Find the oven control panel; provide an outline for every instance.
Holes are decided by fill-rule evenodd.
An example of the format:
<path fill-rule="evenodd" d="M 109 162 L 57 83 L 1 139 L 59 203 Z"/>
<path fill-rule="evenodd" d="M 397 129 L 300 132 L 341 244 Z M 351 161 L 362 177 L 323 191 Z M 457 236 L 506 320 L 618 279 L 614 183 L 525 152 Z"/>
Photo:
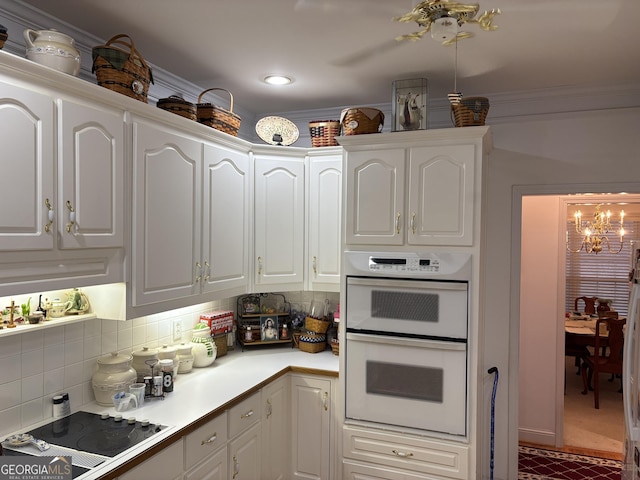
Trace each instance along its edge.
<path fill-rule="evenodd" d="M 373 272 L 394 272 L 439 273 L 440 269 L 440 263 L 438 259 L 424 258 L 389 258 L 370 256 L 369 259 L 369 270 Z"/>

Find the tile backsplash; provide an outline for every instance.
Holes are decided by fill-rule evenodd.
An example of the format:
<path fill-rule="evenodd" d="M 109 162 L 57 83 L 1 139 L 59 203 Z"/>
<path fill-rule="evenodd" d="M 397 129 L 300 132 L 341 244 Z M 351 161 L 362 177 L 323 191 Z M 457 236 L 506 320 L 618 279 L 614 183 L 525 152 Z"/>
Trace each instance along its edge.
<path fill-rule="evenodd" d="M 96 319 L 8 336 L 0 336 L 0 438 L 14 432 L 25 430 L 33 424 L 52 418 L 52 397 L 62 392 L 69 393 L 72 411 L 78 411 L 84 404 L 94 401 L 91 379 L 99 358 L 112 352 L 131 353 L 145 346 L 156 347 L 182 343 L 173 339 L 174 323 L 181 322 L 182 342 L 190 342 L 192 328 L 199 320 L 200 314 L 214 310 L 236 310 L 236 297 L 124 321 L 104 320 Z M 307 310 L 312 300 L 323 301 L 329 298 L 333 310 L 339 299 L 339 293 L 309 292 L 285 292 L 286 300 L 299 309 Z"/>

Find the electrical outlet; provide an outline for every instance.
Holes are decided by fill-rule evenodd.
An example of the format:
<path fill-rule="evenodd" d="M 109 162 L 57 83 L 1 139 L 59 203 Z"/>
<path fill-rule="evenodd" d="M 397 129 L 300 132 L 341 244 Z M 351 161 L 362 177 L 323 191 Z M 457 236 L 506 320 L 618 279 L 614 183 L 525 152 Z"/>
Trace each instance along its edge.
<path fill-rule="evenodd" d="M 182 340 L 182 324 L 181 320 L 174 320 L 173 323 L 173 341 L 176 342 Z"/>

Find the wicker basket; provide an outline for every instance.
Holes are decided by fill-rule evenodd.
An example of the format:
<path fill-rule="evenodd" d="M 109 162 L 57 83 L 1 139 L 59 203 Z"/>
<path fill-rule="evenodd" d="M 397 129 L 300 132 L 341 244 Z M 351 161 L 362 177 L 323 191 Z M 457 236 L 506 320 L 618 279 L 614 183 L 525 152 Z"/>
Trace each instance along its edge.
<path fill-rule="evenodd" d="M 338 142 L 334 138 L 340 135 L 341 126 L 339 120 L 320 120 L 318 121 L 313 121 L 309 123 L 309 128 L 312 147 L 338 146 Z"/>
<path fill-rule="evenodd" d="M 0 32 L 0 49 L 2 49 L 5 43 L 8 38 L 8 34 L 5 32 Z"/>
<path fill-rule="evenodd" d="M 194 121 L 197 121 L 196 106 L 177 95 L 172 95 L 170 97 L 158 100 L 157 107 L 170 112 Z"/>
<path fill-rule="evenodd" d="M 305 328 L 307 331 L 322 334 L 326 333 L 329 327 L 330 322 L 326 320 L 322 320 L 307 316 L 305 320 Z"/>
<path fill-rule="evenodd" d="M 241 122 L 241 118 L 237 115 L 233 113 L 233 95 L 228 90 L 221 88 L 211 88 L 202 92 L 198 97 L 197 110 L 197 121 L 208 126 L 237 137 Z M 226 110 L 216 105 L 209 103 L 201 103 L 203 97 L 206 93 L 215 90 L 225 91 L 230 96 L 230 109 Z"/>
<path fill-rule="evenodd" d="M 302 334 L 299 338 L 298 348 L 302 351 L 309 353 L 316 353 L 321 352 L 325 350 L 327 345 L 326 342 L 326 336 L 317 334 Z"/>
<path fill-rule="evenodd" d="M 454 123 L 456 127 L 475 126 L 481 126 L 485 125 L 485 120 L 490 106 L 489 103 L 489 99 L 485 97 L 470 97 L 460 99 L 459 103 L 455 103 L 451 105 L 451 108 L 454 119 Z"/>
<path fill-rule="evenodd" d="M 334 339 L 330 343 L 331 348 L 334 355 L 339 355 L 339 343 L 338 341 Z"/>
<path fill-rule="evenodd" d="M 223 335 L 214 336 L 214 342 L 216 346 L 217 351 L 217 355 L 215 356 L 219 357 L 223 356 L 227 354 L 227 334 L 221 334 Z"/>
<path fill-rule="evenodd" d="M 109 39 L 105 45 L 97 46 L 92 49 L 93 64 L 92 69 L 96 76 L 98 85 L 146 103 L 148 102 L 148 92 L 150 83 L 153 83 L 152 72 L 140 53 L 136 49 L 132 40 L 127 34 L 120 34 Z"/>
<path fill-rule="evenodd" d="M 378 109 L 367 107 L 362 108 L 348 108 L 341 111 L 341 120 L 342 130 L 344 135 L 351 135 L 375 133 L 381 132 L 384 124 L 384 113 Z"/>

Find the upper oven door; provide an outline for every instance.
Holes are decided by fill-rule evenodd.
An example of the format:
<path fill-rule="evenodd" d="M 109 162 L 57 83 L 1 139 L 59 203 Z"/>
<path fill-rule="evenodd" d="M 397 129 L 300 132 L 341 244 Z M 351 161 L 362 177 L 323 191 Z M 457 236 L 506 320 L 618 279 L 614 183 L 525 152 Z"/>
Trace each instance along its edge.
<path fill-rule="evenodd" d="M 381 332 L 431 338 L 442 338 L 467 340 L 468 294 L 468 282 L 444 282 L 421 280 L 406 280 L 383 278 L 359 277 L 346 277 L 346 328 L 351 331 Z"/>

